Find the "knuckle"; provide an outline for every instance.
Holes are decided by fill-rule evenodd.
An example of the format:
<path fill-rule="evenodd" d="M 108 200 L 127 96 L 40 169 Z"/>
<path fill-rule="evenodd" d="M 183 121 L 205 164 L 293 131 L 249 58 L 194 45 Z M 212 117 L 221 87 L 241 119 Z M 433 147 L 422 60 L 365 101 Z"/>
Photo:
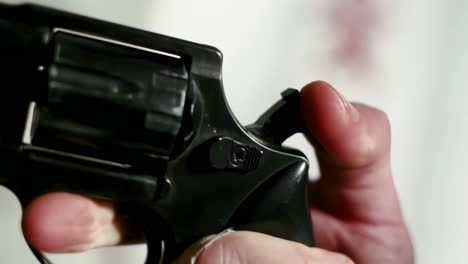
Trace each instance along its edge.
<path fill-rule="evenodd" d="M 389 128 L 390 124 L 390 119 L 388 115 L 384 110 L 367 105 L 357 103 L 355 104 L 359 109 L 361 113 L 363 113 L 370 122 L 374 123 L 379 126 Z"/>
<path fill-rule="evenodd" d="M 376 121 L 376 129 L 377 129 L 376 133 L 377 135 L 375 136 L 377 141 L 384 143 L 385 143 L 385 145 L 387 150 L 390 146 L 391 136 L 391 126 L 389 116 L 384 111 L 380 110 L 378 110 L 375 115 Z"/>
<path fill-rule="evenodd" d="M 383 124 L 389 124 L 389 119 L 388 115 L 384 110 L 368 105 L 360 103 L 353 103 L 353 105 L 359 109 L 361 113 L 364 113 L 367 117 L 371 117 L 373 119 L 377 119 L 377 122 L 381 122 Z"/>
<path fill-rule="evenodd" d="M 353 152 L 359 154 L 353 157 L 358 160 L 354 163 L 362 166 L 366 166 L 386 156 L 390 150 L 391 140 L 391 132 L 390 119 L 386 112 L 382 110 L 368 106 L 361 105 L 361 111 L 365 116 L 365 120 L 362 125 L 358 139 L 351 145 L 354 147 Z"/>
<path fill-rule="evenodd" d="M 390 128 L 390 120 L 388 114 L 382 110 L 378 109 L 377 109 L 375 113 L 377 121 L 380 125 L 388 129 Z"/>

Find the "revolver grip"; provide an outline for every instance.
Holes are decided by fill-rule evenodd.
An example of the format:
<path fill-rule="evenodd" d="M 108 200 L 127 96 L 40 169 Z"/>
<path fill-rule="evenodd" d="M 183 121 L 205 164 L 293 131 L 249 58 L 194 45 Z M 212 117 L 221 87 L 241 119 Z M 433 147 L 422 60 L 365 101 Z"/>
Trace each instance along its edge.
<path fill-rule="evenodd" d="M 314 246 L 315 242 L 311 218 L 309 208 L 307 184 L 308 180 L 308 164 L 304 161 L 299 161 L 288 166 L 280 171 L 269 179 L 253 193 L 252 193 L 238 210 L 231 220 L 231 225 L 234 229 L 258 232 L 304 244 L 308 246 Z"/>

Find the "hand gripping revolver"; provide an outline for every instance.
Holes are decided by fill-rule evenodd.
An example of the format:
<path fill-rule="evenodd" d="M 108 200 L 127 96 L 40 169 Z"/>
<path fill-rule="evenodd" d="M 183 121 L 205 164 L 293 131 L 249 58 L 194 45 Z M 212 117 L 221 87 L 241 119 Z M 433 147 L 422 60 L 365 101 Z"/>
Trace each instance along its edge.
<path fill-rule="evenodd" d="M 170 263 L 190 244 L 205 236 L 218 233 L 229 228 L 259 232 L 313 246 L 314 240 L 307 197 L 308 162 L 302 152 L 281 145 L 285 140 L 297 132 L 306 133 L 300 114 L 300 93 L 294 89 L 285 90 L 280 99 L 251 125 L 242 126 L 232 114 L 225 97 L 222 80 L 222 53 L 212 47 L 36 5 L 11 5 L 0 4 L 0 49 L 2 62 L 0 66 L 3 94 L 0 105 L 0 161 L 3 171 L 0 176 L 0 183 L 13 191 L 24 207 L 38 195 L 55 191 L 73 192 L 114 201 L 119 204 L 128 220 L 144 230 L 148 251 L 146 263 Z M 37 251 L 32 249 L 41 263 L 50 263 Z"/>

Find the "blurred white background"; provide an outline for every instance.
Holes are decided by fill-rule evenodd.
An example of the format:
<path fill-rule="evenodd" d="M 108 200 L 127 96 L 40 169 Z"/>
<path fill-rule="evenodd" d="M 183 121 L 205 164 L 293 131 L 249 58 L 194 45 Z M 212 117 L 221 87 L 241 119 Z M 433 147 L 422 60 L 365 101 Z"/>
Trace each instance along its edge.
<path fill-rule="evenodd" d="M 464 104 L 468 96 L 468 20 L 468 2 L 461 0 L 283 0 L 231 1 L 209 0 L 186 1 L 178 0 L 87 0 L 75 1 L 53 0 L 38 0 L 33 2 L 217 47 L 224 53 L 223 75 L 226 95 L 233 112 L 244 125 L 252 122 L 263 111 L 279 98 L 279 93 L 287 87 L 300 88 L 309 82 L 320 79 L 331 83 L 350 99 L 372 105 L 385 111 L 391 120 L 393 137 L 392 150 L 393 171 L 405 216 L 415 244 L 417 264 L 468 263 L 468 193 L 468 105 Z M 21 215 L 20 207 L 13 194 L 0 188 L 0 263 L 35 263 L 22 238 L 19 224 Z M 58 263 L 142 263 L 146 249 L 141 245 L 98 250 L 76 255 L 49 255 Z M 312 162 L 311 178 L 318 174 L 311 149 L 299 135 L 287 143 L 299 148 L 308 154 Z M 25 2 L 11 0 L 3 2 L 14 3 Z"/>

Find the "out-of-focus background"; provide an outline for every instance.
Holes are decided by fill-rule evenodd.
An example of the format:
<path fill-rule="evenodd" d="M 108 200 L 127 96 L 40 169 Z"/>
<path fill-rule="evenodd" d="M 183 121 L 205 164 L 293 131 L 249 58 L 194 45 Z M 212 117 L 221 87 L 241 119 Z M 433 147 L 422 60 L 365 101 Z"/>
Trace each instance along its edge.
<path fill-rule="evenodd" d="M 279 92 L 288 87 L 300 88 L 309 82 L 320 79 L 329 82 L 348 98 L 380 108 L 388 114 L 392 125 L 392 151 L 393 172 L 403 208 L 416 248 L 417 263 L 426 264 L 453 263 L 468 263 L 468 183 L 468 106 L 464 104 L 468 97 L 468 2 L 463 0 L 285 0 L 231 1 L 209 0 L 186 1 L 178 0 L 87 0 L 75 1 L 53 0 L 37 0 L 32 2 L 214 46 L 224 53 L 223 75 L 226 95 L 233 112 L 244 125 L 252 122 L 263 111 L 279 98 Z M 5 189 L 0 189 L 0 263 L 35 263 L 22 238 L 19 224 L 21 215 L 20 206 L 13 194 Z M 95 250 L 86 253 L 70 255 L 48 255 L 58 263 L 142 263 L 146 250 L 143 245 Z M 296 136 L 287 143 L 306 152 L 311 160 L 311 178 L 318 174 L 312 150 L 301 136 Z M 9 0 L 1 2 L 18 3 L 25 1 Z"/>

